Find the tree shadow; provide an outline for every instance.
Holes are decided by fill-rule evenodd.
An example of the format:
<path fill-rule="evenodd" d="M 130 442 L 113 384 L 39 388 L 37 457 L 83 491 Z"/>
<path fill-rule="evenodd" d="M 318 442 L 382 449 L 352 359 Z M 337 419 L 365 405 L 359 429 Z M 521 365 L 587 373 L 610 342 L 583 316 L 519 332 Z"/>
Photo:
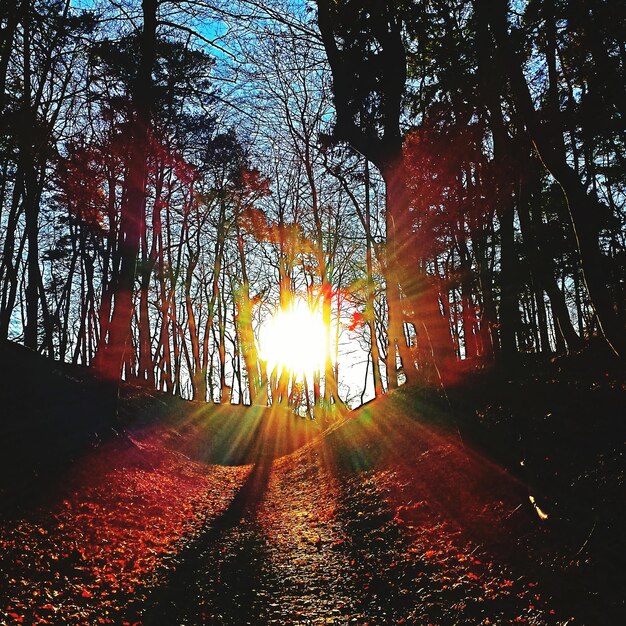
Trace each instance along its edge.
<path fill-rule="evenodd" d="M 169 562 L 169 572 L 164 583 L 153 590 L 147 600 L 129 605 L 126 616 L 129 621 L 140 620 L 144 625 L 216 623 L 225 624 L 240 624 L 243 615 L 253 623 L 261 623 L 268 610 L 265 593 L 258 593 L 260 588 L 273 585 L 268 580 L 272 573 L 267 570 L 267 559 L 263 535 L 255 520 L 256 512 L 264 499 L 272 469 L 272 459 L 262 458 L 252 468 L 246 480 L 225 511 L 216 519 L 211 522 L 180 552 Z"/>

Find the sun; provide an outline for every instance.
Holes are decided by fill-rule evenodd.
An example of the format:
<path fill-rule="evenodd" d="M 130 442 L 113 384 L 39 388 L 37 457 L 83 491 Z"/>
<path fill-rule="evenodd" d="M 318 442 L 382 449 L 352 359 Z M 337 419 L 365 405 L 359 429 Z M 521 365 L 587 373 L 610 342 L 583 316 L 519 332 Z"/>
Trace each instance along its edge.
<path fill-rule="evenodd" d="M 288 308 L 279 310 L 275 315 L 268 319 L 262 324 L 259 334 L 260 357 L 267 362 L 269 370 L 284 367 L 296 375 L 309 376 L 315 371 L 324 367 L 326 355 L 325 343 L 326 331 L 320 311 L 312 310 L 304 301 L 297 301 Z"/>

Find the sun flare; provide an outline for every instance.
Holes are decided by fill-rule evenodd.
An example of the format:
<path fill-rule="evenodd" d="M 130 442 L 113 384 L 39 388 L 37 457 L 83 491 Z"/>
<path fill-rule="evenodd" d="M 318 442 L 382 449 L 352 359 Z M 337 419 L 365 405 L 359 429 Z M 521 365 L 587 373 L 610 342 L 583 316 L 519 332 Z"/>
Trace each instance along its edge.
<path fill-rule="evenodd" d="M 284 367 L 297 375 L 308 375 L 315 371 L 324 367 L 326 353 L 325 346 L 325 326 L 319 311 L 312 310 L 303 302 L 297 302 L 285 310 L 280 310 L 272 317 L 264 322 L 261 327 L 259 340 L 261 357 L 266 361 L 270 370 L 276 367 Z"/>

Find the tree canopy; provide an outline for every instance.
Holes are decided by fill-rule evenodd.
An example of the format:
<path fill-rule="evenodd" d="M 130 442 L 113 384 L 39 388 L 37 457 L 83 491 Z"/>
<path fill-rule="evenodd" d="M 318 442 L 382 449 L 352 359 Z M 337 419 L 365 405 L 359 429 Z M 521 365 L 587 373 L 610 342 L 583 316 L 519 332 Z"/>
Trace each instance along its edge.
<path fill-rule="evenodd" d="M 407 1 L 371 4 L 352 0 L 214 2 L 24 0 L 2 4 L 0 51 L 0 339 L 14 339 L 56 359 L 93 366 L 108 380 L 124 379 L 189 398 L 240 403 L 282 403 L 309 417 L 363 401 L 405 382 L 447 384 L 472 367 L 507 367 L 529 357 L 562 356 L 596 340 L 621 359 L 626 352 L 625 264 L 625 15 L 619 2 L 580 0 Z M 324 362 L 305 375 L 278 363 L 270 367 L 260 339 L 264 325 L 275 313 L 295 308 L 295 302 L 304 302 L 324 323 Z"/>

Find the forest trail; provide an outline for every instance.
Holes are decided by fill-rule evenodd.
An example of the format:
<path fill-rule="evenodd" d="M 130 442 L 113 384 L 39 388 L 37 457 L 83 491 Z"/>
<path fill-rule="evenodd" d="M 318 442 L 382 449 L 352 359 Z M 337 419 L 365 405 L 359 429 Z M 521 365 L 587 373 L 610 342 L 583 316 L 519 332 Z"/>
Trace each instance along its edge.
<path fill-rule="evenodd" d="M 363 410 L 336 429 L 291 454 L 256 463 L 223 515 L 207 523 L 201 533 L 183 549 L 162 585 L 154 589 L 146 603 L 127 614 L 126 619 L 147 625 L 180 624 L 498 624 L 508 623 L 565 624 L 568 618 L 553 608 L 550 598 L 532 577 L 531 569 L 513 558 L 512 537 L 528 520 L 521 504 L 528 495 L 522 485 L 493 464 L 466 449 L 455 435 L 427 428 L 388 402 Z"/>
<path fill-rule="evenodd" d="M 603 625 L 602 608 L 589 601 L 583 587 L 558 580 L 535 562 L 536 551 L 550 546 L 536 541 L 542 526 L 528 502 L 528 490 L 521 482 L 462 442 L 455 430 L 432 419 L 434 409 L 394 394 L 348 415 L 344 421 L 323 432 L 305 421 L 269 410 L 194 406 L 185 417 L 137 426 L 132 432 L 132 447 L 94 450 L 73 471 L 74 478 L 50 502 L 21 517 L 7 518 L 0 529 L 1 559 L 0 624 L 141 624 L 145 626 L 257 624 L 508 624 L 565 625 L 575 616 L 576 624 Z"/>

